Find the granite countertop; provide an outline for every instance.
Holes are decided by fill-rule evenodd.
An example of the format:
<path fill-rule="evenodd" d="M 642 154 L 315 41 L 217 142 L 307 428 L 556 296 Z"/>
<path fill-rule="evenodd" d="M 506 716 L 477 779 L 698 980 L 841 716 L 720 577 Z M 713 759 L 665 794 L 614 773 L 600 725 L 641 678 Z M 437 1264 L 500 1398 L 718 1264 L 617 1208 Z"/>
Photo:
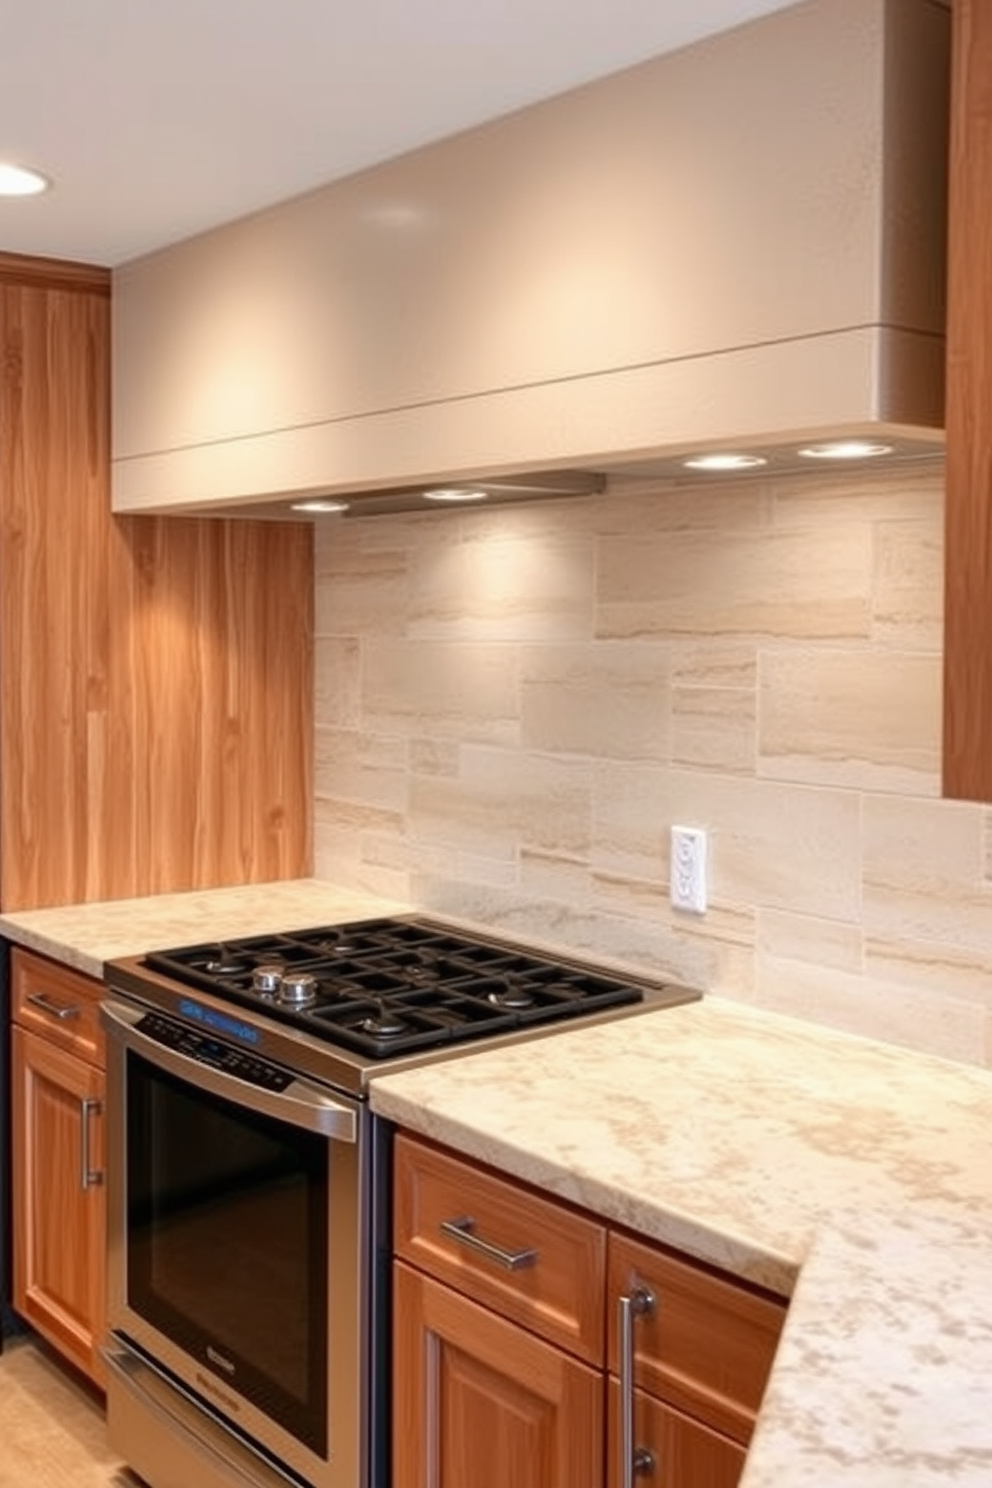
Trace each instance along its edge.
<path fill-rule="evenodd" d="M 118 958 L 200 941 L 277 932 L 401 912 L 410 907 L 312 878 L 0 914 L 0 935 L 100 979 L 105 962 Z"/>
<path fill-rule="evenodd" d="M 379 1077 L 372 1082 L 371 1106 L 385 1116 L 644 1234 L 791 1297 L 786 1324 L 740 1488 L 992 1488 L 992 1074 L 709 998 L 695 1003 Z M 98 978 L 106 961 L 158 947 L 403 912 L 411 907 L 311 879 L 0 915 L 0 934 Z"/>
<path fill-rule="evenodd" d="M 992 1074 L 713 999 L 375 1079 L 372 1107 L 397 1122 L 604 1216 L 793 1298 L 740 1488 L 976 1488 L 992 1486 Z"/>

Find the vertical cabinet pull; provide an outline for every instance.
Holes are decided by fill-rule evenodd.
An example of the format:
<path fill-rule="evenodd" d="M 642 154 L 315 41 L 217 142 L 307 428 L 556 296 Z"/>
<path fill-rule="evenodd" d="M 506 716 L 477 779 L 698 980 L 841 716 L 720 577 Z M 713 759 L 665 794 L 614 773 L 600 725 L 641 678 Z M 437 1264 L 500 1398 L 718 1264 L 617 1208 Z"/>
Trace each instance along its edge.
<path fill-rule="evenodd" d="M 103 1106 L 102 1101 L 96 1098 L 83 1098 L 80 1100 L 81 1132 L 80 1148 L 81 1166 L 80 1177 L 81 1187 L 84 1191 L 92 1187 L 99 1186 L 103 1181 L 103 1172 L 91 1168 L 90 1139 L 91 1118 L 102 1113 Z"/>
<path fill-rule="evenodd" d="M 648 1288 L 638 1285 L 631 1288 L 629 1294 L 620 1296 L 618 1306 L 620 1393 L 621 1488 L 634 1488 L 634 1476 L 651 1474 L 655 1466 L 655 1455 L 650 1450 L 636 1446 L 634 1436 L 634 1350 L 633 1327 L 635 1319 L 653 1314 L 656 1306 L 655 1296 Z"/>

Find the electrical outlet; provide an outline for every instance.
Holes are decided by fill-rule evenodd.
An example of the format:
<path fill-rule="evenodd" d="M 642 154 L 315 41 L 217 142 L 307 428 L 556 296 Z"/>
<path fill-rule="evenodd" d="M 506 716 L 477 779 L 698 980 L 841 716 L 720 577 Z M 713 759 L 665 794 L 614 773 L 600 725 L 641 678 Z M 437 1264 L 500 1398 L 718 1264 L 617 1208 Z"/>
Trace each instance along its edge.
<path fill-rule="evenodd" d="M 707 835 L 704 829 L 680 826 L 672 826 L 671 833 L 670 873 L 670 897 L 673 908 L 700 914 L 705 913 L 707 906 L 706 864 L 707 854 Z"/>

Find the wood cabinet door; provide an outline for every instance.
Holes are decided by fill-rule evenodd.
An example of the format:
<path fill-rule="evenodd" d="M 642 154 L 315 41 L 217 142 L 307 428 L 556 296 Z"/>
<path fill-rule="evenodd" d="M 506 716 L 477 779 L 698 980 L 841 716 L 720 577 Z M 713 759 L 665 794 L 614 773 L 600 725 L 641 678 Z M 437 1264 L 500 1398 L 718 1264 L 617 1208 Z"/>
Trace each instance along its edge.
<path fill-rule="evenodd" d="M 394 1378 L 392 1488 L 601 1488 L 603 1477 L 603 1375 L 451 1289 L 397 1262 L 394 1266 Z"/>
<path fill-rule="evenodd" d="M 743 1471 L 746 1449 L 729 1439 L 673 1409 L 637 1389 L 634 1393 L 634 1445 L 650 1453 L 650 1459 L 634 1478 L 639 1488 L 735 1488 Z M 610 1386 L 607 1488 L 621 1488 L 619 1384 L 611 1377 Z"/>
<path fill-rule="evenodd" d="M 104 1079 L 103 1072 L 42 1038 L 15 1026 L 12 1031 L 12 1155 L 14 1234 L 13 1288 L 15 1309 L 70 1360 L 97 1383 L 103 1384 L 103 1366 L 98 1351 L 104 1328 L 104 1263 L 105 1201 L 103 1183 L 104 1140 L 103 1121 Z"/>

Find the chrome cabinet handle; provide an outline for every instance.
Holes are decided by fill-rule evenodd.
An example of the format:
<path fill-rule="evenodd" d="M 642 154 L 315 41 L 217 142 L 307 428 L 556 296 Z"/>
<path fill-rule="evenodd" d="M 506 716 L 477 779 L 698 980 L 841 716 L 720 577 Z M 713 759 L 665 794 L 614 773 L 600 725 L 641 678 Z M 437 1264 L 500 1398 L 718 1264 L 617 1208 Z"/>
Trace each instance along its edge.
<path fill-rule="evenodd" d="M 102 1114 L 103 1102 L 95 1098 L 82 1098 L 80 1102 L 81 1124 L 81 1189 L 85 1190 L 102 1184 L 104 1174 L 99 1170 L 95 1170 L 91 1167 L 90 1146 L 90 1120 L 92 1116 Z"/>
<path fill-rule="evenodd" d="M 465 1216 L 457 1219 L 440 1221 L 440 1230 L 446 1236 L 508 1271 L 516 1271 L 535 1264 L 539 1252 L 531 1247 L 515 1251 L 508 1251 L 483 1239 L 474 1233 L 475 1221 L 471 1217 Z"/>
<path fill-rule="evenodd" d="M 650 1450 L 636 1446 L 634 1438 L 634 1353 L 633 1324 L 636 1318 L 651 1315 L 657 1303 L 654 1294 L 645 1286 L 633 1286 L 628 1295 L 621 1295 L 618 1304 L 621 1440 L 621 1488 L 634 1488 L 634 1476 L 652 1474 L 655 1466 L 655 1455 Z"/>
<path fill-rule="evenodd" d="M 48 1016 L 61 1021 L 67 1021 L 79 1017 L 81 1009 L 77 1006 L 58 1003 L 51 999 L 44 993 L 31 993 L 26 996 L 26 1002 L 37 1008 Z"/>

